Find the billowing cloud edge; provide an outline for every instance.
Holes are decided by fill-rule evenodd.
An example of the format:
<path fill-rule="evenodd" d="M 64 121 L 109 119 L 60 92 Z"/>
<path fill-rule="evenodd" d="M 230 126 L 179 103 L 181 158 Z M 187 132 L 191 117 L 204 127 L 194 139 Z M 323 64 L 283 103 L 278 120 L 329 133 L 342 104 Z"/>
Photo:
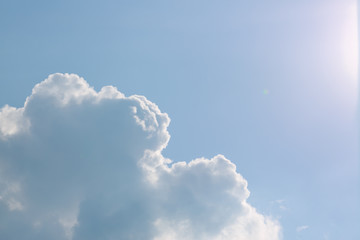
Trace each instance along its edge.
<path fill-rule="evenodd" d="M 167 114 L 161 112 L 157 106 L 143 96 L 135 95 L 127 97 L 112 86 L 105 86 L 98 93 L 82 78 L 75 74 L 57 74 L 52 75 L 34 87 L 22 108 L 16 108 L 6 105 L 0 111 L 0 217 L 0 237 L 21 237 L 20 231 L 31 239 L 132 239 L 152 239 L 156 240 L 173 239 L 236 239 L 269 240 L 281 239 L 281 227 L 277 220 L 262 215 L 246 201 L 249 196 L 246 180 L 237 172 L 236 166 L 222 155 L 218 155 L 211 159 L 200 158 L 187 162 L 173 162 L 162 155 L 162 151 L 168 144 L 170 136 L 167 130 L 170 120 Z"/>

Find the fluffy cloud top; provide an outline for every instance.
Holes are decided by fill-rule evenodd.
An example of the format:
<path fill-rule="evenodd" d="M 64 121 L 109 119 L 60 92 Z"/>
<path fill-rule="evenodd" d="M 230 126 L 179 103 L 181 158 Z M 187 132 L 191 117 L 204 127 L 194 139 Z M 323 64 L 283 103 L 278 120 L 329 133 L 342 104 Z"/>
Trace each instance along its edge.
<path fill-rule="evenodd" d="M 200 158 L 189 162 L 172 162 L 161 154 L 170 138 L 167 128 L 170 122 L 168 115 L 161 112 L 157 106 L 142 96 L 135 96 L 126 97 L 114 87 L 108 86 L 97 92 L 83 79 L 73 74 L 53 74 L 42 82 L 36 85 L 22 108 L 4 106 L 0 112 L 0 239 L 73 240 L 117 240 L 121 239 L 162 240 L 250 240 L 277 240 L 281 238 L 280 225 L 274 220 L 260 214 L 246 202 L 249 195 L 246 181 L 236 170 L 236 166 L 222 155 L 209 159 Z"/>

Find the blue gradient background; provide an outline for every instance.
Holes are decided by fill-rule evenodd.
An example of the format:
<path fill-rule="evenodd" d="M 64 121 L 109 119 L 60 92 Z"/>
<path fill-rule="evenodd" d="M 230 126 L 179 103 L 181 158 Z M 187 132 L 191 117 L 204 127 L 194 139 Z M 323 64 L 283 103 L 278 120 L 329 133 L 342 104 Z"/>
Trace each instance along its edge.
<path fill-rule="evenodd" d="M 251 193 L 250 202 L 262 213 L 278 218 L 283 227 L 284 239 L 360 239 L 359 154 L 357 88 L 356 77 L 343 68 L 341 44 L 343 23 L 348 5 L 354 5 L 355 0 L 255 1 L 188 1 L 110 1 L 15 1 L 1 0 L 0 8 L 0 105 L 21 106 L 35 84 L 56 72 L 78 73 L 98 90 L 104 85 L 113 85 L 127 95 L 141 94 L 158 104 L 161 110 L 168 113 L 172 121 L 170 128 L 171 140 L 163 155 L 178 161 L 204 156 L 209 158 L 219 153 L 223 154 L 238 166 L 238 171 L 248 180 Z M 309 226 L 301 232 L 295 230 L 301 226 Z"/>

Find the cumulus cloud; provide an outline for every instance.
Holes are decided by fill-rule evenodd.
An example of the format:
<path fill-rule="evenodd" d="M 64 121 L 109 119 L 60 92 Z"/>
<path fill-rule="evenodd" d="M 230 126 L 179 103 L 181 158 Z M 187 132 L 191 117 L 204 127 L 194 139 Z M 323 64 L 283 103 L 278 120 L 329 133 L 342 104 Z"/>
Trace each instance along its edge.
<path fill-rule="evenodd" d="M 218 155 L 210 159 L 201 158 L 186 162 L 173 162 L 162 155 L 162 150 L 167 146 L 170 136 L 167 130 L 170 120 L 167 114 L 161 112 L 157 106 L 142 96 L 135 95 L 127 97 L 112 86 L 103 87 L 98 93 L 85 80 L 74 74 L 53 74 L 42 82 L 36 85 L 22 108 L 16 108 L 5 105 L 0 112 L 0 239 L 13 239 L 96 240 L 100 239 L 111 240 L 127 239 L 156 240 L 204 239 L 209 240 L 277 240 L 281 238 L 281 228 L 278 222 L 257 212 L 247 201 L 249 194 L 246 181 L 237 171 L 236 166 L 222 155 Z"/>

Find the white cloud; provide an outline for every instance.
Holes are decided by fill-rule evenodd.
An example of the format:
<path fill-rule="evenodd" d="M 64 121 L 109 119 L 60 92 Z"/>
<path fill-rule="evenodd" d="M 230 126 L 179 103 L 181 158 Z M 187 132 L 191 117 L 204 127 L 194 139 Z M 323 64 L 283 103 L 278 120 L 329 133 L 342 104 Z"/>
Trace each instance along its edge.
<path fill-rule="evenodd" d="M 6 105 L 1 109 L 0 120 L 0 137 L 4 137 L 15 134 L 20 131 L 24 131 L 25 130 L 29 127 L 29 123 L 27 119 L 23 117 L 23 108 L 17 109 L 16 108 Z"/>
<path fill-rule="evenodd" d="M 76 240 L 107 239 L 145 239 L 162 240 L 166 239 L 261 240 L 281 240 L 281 227 L 277 221 L 262 215 L 246 202 L 249 195 L 246 180 L 238 173 L 234 164 L 220 154 L 211 159 L 200 158 L 188 162 L 174 162 L 165 158 L 161 153 L 168 143 L 170 136 L 167 130 L 170 120 L 166 113 L 162 113 L 156 105 L 142 96 L 135 96 L 126 97 L 115 88 L 108 85 L 97 92 L 83 79 L 74 74 L 54 74 L 35 86 L 31 95 L 27 99 L 23 108 L 3 107 L 0 112 L 0 239 L 71 239 Z"/>

